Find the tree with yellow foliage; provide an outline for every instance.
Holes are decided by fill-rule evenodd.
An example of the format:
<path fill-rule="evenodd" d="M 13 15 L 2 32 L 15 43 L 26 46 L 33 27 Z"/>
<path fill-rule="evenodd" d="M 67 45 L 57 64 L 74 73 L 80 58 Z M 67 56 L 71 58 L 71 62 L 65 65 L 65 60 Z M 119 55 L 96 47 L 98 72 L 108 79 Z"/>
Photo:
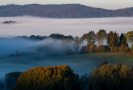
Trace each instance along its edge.
<path fill-rule="evenodd" d="M 133 43 L 131 47 L 131 51 L 133 54 Z"/>
<path fill-rule="evenodd" d="M 90 74 L 89 85 L 90 87 L 88 88 L 92 88 L 94 90 L 133 90 L 133 73 L 132 68 L 129 67 L 125 65 L 119 64 L 112 65 L 108 64 L 106 64 L 101 67 L 99 67 L 95 69 L 92 70 L 94 71 Z"/>
<path fill-rule="evenodd" d="M 105 52 L 105 47 L 102 45 L 98 46 L 100 47 L 95 47 L 95 51 L 98 52 Z"/>
<path fill-rule="evenodd" d="M 89 52 L 95 52 L 95 49 L 96 45 L 90 45 L 89 50 Z"/>
<path fill-rule="evenodd" d="M 128 34 L 127 37 L 127 41 L 129 42 L 133 40 L 133 38 L 132 34 Z"/>
<path fill-rule="evenodd" d="M 109 47 L 116 47 L 117 46 L 119 42 L 118 41 L 118 36 L 116 32 L 110 31 L 107 38 L 107 42 Z"/>
<path fill-rule="evenodd" d="M 78 75 L 74 74 L 72 69 L 68 66 L 64 65 L 63 66 L 47 67 L 37 67 L 33 69 L 29 69 L 29 70 L 22 73 L 20 77 L 19 77 L 17 82 L 16 87 L 15 87 L 11 90 L 80 90 L 79 79 Z"/>

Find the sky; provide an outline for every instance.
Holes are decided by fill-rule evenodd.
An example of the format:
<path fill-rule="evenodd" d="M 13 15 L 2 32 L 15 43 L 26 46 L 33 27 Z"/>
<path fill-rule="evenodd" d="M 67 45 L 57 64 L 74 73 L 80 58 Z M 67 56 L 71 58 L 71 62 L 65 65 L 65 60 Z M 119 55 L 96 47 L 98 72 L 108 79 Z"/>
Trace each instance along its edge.
<path fill-rule="evenodd" d="M 133 0 L 0 0 L 0 5 L 14 4 L 18 4 L 22 5 L 27 4 L 36 4 L 34 3 L 39 4 L 81 4 L 93 7 L 98 7 L 106 9 L 111 9 L 113 10 L 122 8 L 133 7 Z"/>

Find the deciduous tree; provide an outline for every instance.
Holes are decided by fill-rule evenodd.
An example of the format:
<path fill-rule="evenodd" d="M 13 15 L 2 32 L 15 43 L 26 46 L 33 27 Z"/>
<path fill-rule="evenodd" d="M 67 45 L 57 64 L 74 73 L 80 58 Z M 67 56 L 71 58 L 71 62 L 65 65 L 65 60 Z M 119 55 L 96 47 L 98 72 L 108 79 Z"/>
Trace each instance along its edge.
<path fill-rule="evenodd" d="M 107 39 L 107 35 L 106 30 L 98 30 L 100 31 L 96 34 L 96 38 L 97 40 L 99 45 L 102 45 L 103 41 L 103 40 Z"/>
<path fill-rule="evenodd" d="M 118 37 L 116 31 L 115 33 L 112 31 L 110 31 L 109 35 L 108 33 L 107 42 L 109 47 L 116 47 L 118 44 Z"/>
<path fill-rule="evenodd" d="M 22 73 L 18 79 L 17 82 L 16 86 L 11 90 L 81 90 L 80 89 L 79 80 L 79 76 L 77 74 L 73 73 L 73 71 L 69 66 L 63 65 L 63 66 L 47 67 L 37 67 L 33 69 L 28 70 Z M 77 88 L 78 86 L 78 89 Z"/>

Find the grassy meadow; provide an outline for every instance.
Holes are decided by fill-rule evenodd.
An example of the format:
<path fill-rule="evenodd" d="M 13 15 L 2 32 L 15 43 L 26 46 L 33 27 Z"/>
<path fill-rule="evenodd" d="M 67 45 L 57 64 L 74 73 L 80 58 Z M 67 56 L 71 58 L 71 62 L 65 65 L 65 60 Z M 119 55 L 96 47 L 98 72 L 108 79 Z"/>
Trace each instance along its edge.
<path fill-rule="evenodd" d="M 88 74 L 93 71 L 93 69 L 97 67 L 97 65 L 105 60 L 110 64 L 120 63 L 124 63 L 129 66 L 133 65 L 133 56 L 123 54 L 119 53 L 87 53 L 83 54 L 79 54 L 71 55 L 61 56 L 45 57 L 42 55 L 34 55 L 22 56 L 24 55 L 17 57 L 7 57 L 0 59 L 1 62 L 0 65 L 2 68 L 0 69 L 1 73 L 1 75 L 0 77 L 4 77 L 5 74 L 10 72 L 19 71 L 27 71 L 28 69 L 32 69 L 38 66 L 41 66 L 46 67 L 60 65 L 60 66 L 64 64 L 69 66 L 73 69 L 74 73 L 79 74 L 80 76 L 86 73 Z M 5 69 L 2 69 L 3 68 Z"/>
<path fill-rule="evenodd" d="M 113 53 L 105 52 L 107 53 L 103 52 L 105 53 L 91 53 L 81 54 L 71 55 L 56 57 L 56 59 L 62 60 L 60 59 L 66 60 L 70 60 L 74 62 L 85 61 L 83 62 L 90 61 L 93 63 L 91 64 L 95 64 L 105 61 L 103 60 L 107 60 L 109 64 L 113 64 L 118 63 L 116 64 L 120 63 L 123 63 L 129 66 L 133 65 L 133 56 L 120 53 Z"/>

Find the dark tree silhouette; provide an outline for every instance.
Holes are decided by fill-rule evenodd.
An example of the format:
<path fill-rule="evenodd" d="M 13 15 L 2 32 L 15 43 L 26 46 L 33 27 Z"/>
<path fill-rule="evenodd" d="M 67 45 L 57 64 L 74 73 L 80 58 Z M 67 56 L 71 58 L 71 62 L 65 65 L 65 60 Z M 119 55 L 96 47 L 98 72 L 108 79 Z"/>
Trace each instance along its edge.
<path fill-rule="evenodd" d="M 13 86 L 14 87 L 15 87 L 18 79 L 22 72 L 10 72 L 12 73 L 7 73 L 5 76 L 6 88 L 7 90 L 11 90 Z"/>
<path fill-rule="evenodd" d="M 126 38 L 123 34 L 124 33 L 121 33 L 120 38 L 120 44 L 118 45 L 122 46 L 120 45 L 125 45 L 127 43 Z"/>

